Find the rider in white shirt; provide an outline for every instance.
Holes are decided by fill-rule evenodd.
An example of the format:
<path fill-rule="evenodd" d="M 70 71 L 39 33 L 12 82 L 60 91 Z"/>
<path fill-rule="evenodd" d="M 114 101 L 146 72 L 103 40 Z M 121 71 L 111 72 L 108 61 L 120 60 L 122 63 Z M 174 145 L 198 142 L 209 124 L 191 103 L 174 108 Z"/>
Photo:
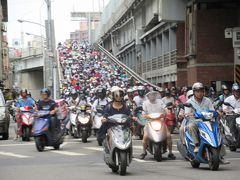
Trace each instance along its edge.
<path fill-rule="evenodd" d="M 138 92 L 138 96 L 135 96 L 133 99 L 133 100 L 136 104 L 137 107 L 142 107 L 143 103 L 146 99 L 145 96 L 145 91 L 146 93 L 145 88 L 144 86 L 139 86 L 137 90 Z"/>

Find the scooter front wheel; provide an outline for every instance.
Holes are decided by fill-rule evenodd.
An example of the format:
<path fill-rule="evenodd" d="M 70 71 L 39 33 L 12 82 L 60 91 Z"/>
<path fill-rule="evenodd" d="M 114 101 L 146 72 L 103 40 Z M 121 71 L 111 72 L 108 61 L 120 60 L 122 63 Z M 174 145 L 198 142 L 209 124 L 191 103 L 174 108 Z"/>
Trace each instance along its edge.
<path fill-rule="evenodd" d="M 198 161 L 192 160 L 194 161 L 190 161 L 192 167 L 195 168 L 199 168 L 200 164 Z"/>
<path fill-rule="evenodd" d="M 44 137 L 38 136 L 40 137 L 35 137 L 35 141 L 36 147 L 39 152 L 42 152 L 44 149 L 45 145 L 45 141 Z"/>
<path fill-rule="evenodd" d="M 237 149 L 236 146 L 229 146 L 230 151 L 232 152 L 236 152 Z"/>
<path fill-rule="evenodd" d="M 31 136 L 30 128 L 29 127 L 25 127 L 23 130 L 23 137 L 25 141 L 30 141 L 30 134 Z"/>
<path fill-rule="evenodd" d="M 154 157 L 158 163 L 159 162 L 162 161 L 162 157 L 161 146 L 160 144 L 154 144 L 153 149 L 154 147 L 154 153 L 155 151 L 154 156 Z"/>
<path fill-rule="evenodd" d="M 119 169 L 119 173 L 122 177 L 123 176 L 126 174 L 127 166 L 127 152 L 121 151 L 119 154 L 120 160 L 119 158 L 120 162 Z"/>
<path fill-rule="evenodd" d="M 214 148 L 210 148 L 209 151 L 209 168 L 214 171 L 218 170 L 219 168 L 219 162 L 220 164 L 219 160 L 220 162 L 219 157 L 219 150 Z"/>
<path fill-rule="evenodd" d="M 53 146 L 55 150 L 59 150 L 60 148 L 60 144 L 56 144 L 58 145 Z"/>
<path fill-rule="evenodd" d="M 87 143 L 88 132 L 86 131 L 82 131 L 82 141 L 83 143 Z"/>

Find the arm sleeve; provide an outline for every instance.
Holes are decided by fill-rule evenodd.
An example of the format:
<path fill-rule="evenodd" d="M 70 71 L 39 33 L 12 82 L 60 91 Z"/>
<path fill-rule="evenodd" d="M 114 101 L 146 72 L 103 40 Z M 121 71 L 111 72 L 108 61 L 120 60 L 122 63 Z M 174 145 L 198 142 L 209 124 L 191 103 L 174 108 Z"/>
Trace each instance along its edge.
<path fill-rule="evenodd" d="M 110 113 L 110 108 L 111 104 L 110 104 L 106 106 L 103 113 L 103 115 L 106 119 L 109 115 Z"/>
<path fill-rule="evenodd" d="M 96 111 L 96 108 L 98 99 L 96 99 L 93 104 L 92 106 L 92 110 Z"/>

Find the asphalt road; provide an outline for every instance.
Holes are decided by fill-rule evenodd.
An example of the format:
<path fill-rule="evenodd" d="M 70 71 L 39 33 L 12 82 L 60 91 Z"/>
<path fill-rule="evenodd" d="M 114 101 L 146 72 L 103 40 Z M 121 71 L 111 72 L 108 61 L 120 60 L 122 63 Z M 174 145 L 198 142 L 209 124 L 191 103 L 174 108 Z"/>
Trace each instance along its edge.
<path fill-rule="evenodd" d="M 29 142 L 23 142 L 19 139 L 17 140 L 13 140 L 14 135 L 13 124 L 11 126 L 11 135 L 9 140 L 5 141 L 0 141 L 0 180 L 27 180 L 31 179 L 38 180 L 90 180 L 97 179 L 102 180 L 133 179 L 144 180 L 149 179 L 153 180 L 157 179 L 166 180 L 191 180 L 205 179 L 218 180 L 235 180 L 239 179 L 240 173 L 240 151 L 233 153 L 228 151 L 227 159 L 232 163 L 228 165 L 220 166 L 219 171 L 214 172 L 209 170 L 207 165 L 201 165 L 199 169 L 193 169 L 190 164 L 182 159 L 176 148 L 176 143 L 178 135 L 173 135 L 174 143 L 174 152 L 177 157 L 177 160 L 168 160 L 166 158 L 161 162 L 155 162 L 149 153 L 145 160 L 139 160 L 138 158 L 142 151 L 141 145 L 141 141 L 137 140 L 134 141 L 134 158 L 125 177 L 122 177 L 117 174 L 113 174 L 109 168 L 104 164 L 103 157 L 102 148 L 98 146 L 94 137 L 90 138 L 88 143 L 84 144 L 80 139 L 74 139 L 68 136 L 66 138 L 60 150 L 54 150 L 50 147 L 43 152 L 37 152 L 33 139 Z"/>

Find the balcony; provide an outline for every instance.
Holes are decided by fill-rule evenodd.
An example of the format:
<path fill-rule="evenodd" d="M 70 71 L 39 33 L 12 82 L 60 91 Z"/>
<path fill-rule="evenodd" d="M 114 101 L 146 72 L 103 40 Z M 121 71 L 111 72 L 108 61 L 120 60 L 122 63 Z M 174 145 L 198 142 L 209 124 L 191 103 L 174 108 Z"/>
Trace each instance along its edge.
<path fill-rule="evenodd" d="M 176 64 L 176 58 L 177 50 L 172 50 L 174 51 L 171 51 L 156 58 L 151 59 L 153 60 L 146 61 L 142 63 L 142 67 L 143 73 L 144 73 L 160 69 L 171 66 Z"/>

